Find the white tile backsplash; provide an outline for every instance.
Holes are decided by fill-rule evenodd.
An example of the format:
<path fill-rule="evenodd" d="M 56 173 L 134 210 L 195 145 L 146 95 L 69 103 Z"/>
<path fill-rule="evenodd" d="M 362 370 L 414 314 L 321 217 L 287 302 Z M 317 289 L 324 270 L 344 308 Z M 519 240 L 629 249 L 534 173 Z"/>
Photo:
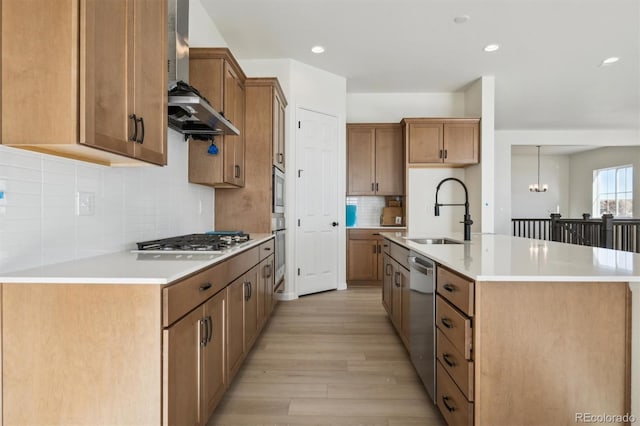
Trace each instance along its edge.
<path fill-rule="evenodd" d="M 129 168 L 111 168 L 7 147 L 0 145 L 0 180 L 6 180 L 6 206 L 0 207 L 0 273 L 20 269 L 135 248 L 135 242 L 211 230 L 214 223 L 214 189 L 207 187 L 188 183 L 188 146 L 181 135 L 169 129 L 168 152 L 168 167 L 153 166 Z M 77 216 L 75 205 L 77 191 L 95 193 L 95 214 L 91 216 Z"/>
<path fill-rule="evenodd" d="M 383 207 L 385 207 L 385 196 L 348 196 L 346 200 L 346 205 L 357 205 L 356 214 L 356 220 L 355 227 L 374 226 L 380 226 L 380 215 L 381 217 Z"/>

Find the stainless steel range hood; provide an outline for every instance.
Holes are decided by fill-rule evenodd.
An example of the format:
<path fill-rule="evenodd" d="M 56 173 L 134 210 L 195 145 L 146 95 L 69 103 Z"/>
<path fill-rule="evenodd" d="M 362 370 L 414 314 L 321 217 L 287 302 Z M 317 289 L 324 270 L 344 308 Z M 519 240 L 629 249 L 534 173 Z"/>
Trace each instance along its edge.
<path fill-rule="evenodd" d="M 198 139 L 209 139 L 216 135 L 222 135 L 226 134 L 239 135 L 240 131 L 221 114 L 215 110 L 199 92 L 186 84 L 181 84 L 180 82 L 188 83 L 189 64 L 188 30 L 189 0 L 168 0 L 168 79 L 169 83 L 168 92 L 168 123 L 171 128 L 185 135 L 185 138 L 192 136 Z"/>

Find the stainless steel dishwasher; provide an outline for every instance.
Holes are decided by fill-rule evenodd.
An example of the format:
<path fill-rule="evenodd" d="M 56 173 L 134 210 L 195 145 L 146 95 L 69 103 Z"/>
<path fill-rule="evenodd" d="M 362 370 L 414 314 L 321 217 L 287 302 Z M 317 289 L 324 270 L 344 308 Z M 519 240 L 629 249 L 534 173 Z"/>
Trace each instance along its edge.
<path fill-rule="evenodd" d="M 410 355 L 412 362 L 430 397 L 435 403 L 435 367 L 436 363 L 435 340 L 435 292 L 436 288 L 435 265 L 433 261 L 415 252 L 411 251 L 408 258 L 410 269 Z"/>

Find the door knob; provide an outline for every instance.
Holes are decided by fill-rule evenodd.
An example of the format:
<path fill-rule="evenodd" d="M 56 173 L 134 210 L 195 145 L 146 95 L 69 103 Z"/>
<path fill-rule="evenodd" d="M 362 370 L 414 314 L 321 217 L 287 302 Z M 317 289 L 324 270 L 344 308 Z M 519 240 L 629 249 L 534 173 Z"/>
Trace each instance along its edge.
<path fill-rule="evenodd" d="M 332 226 L 335 227 L 336 227 L 340 224 L 339 223 L 334 221 L 333 223 L 332 221 Z"/>

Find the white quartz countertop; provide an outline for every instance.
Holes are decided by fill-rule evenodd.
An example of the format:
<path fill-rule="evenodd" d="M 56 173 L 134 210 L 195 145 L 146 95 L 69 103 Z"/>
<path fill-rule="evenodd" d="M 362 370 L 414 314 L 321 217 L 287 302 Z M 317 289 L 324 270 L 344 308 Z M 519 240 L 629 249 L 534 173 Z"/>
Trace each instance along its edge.
<path fill-rule="evenodd" d="M 396 243 L 414 251 L 477 281 L 539 281 L 592 282 L 599 281 L 622 282 L 640 282 L 640 254 L 606 249 L 501 235 L 483 234 L 472 234 L 471 241 L 460 244 L 422 244 L 410 241 L 409 238 L 419 238 L 423 236 L 408 236 L 403 232 L 382 232 L 382 236 Z M 427 236 L 431 238 L 448 238 L 463 242 L 462 234 Z"/>
<path fill-rule="evenodd" d="M 221 254 L 209 254 L 205 253 L 191 254 L 170 253 L 162 254 L 133 253 L 128 251 L 109 254 L 12 272 L 0 274 L 0 283 L 91 284 L 168 284 L 220 262 L 273 238 L 273 234 L 251 234 L 251 240 L 226 251 Z"/>

